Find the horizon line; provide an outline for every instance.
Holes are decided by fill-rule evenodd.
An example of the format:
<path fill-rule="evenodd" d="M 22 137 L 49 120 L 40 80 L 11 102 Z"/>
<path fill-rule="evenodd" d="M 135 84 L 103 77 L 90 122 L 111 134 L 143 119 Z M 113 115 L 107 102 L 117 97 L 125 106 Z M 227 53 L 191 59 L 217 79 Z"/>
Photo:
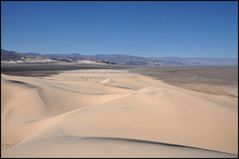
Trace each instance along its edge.
<path fill-rule="evenodd" d="M 214 58 L 224 59 L 228 59 L 226 58 L 233 59 L 238 59 L 238 55 L 237 57 L 211 57 L 199 56 L 195 57 L 191 56 L 189 57 L 173 56 L 143 56 L 139 55 L 123 54 L 118 53 L 100 54 L 86 54 L 76 53 L 78 52 L 74 53 L 46 53 L 32 52 L 28 51 L 30 52 L 25 52 L 13 50 L 10 50 L 1 48 L 1 50 L 10 51 L 23 54 L 27 54 L 31 53 L 36 54 L 47 55 L 52 54 L 52 55 L 56 54 L 65 55 L 75 54 L 87 56 L 105 55 L 121 55 L 132 56 L 137 57 L 152 58 L 211 58 L 216 59 Z"/>

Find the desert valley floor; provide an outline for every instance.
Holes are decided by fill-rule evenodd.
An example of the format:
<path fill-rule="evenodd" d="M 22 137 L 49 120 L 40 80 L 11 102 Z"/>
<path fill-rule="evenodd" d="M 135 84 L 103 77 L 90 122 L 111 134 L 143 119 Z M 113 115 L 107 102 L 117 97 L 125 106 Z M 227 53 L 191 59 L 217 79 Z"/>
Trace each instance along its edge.
<path fill-rule="evenodd" d="M 125 70 L 109 69 L 88 69 L 82 70 L 64 71 L 60 73 L 49 76 L 32 77 L 28 76 L 1 75 L 1 135 L 2 133 L 1 153 L 2 157 L 236 157 L 238 154 L 238 115 L 237 110 L 238 96 L 237 87 L 227 88 L 225 93 L 216 94 L 200 91 L 187 89 L 184 87 L 179 87 L 151 77 Z M 211 90 L 208 85 L 207 90 Z"/>

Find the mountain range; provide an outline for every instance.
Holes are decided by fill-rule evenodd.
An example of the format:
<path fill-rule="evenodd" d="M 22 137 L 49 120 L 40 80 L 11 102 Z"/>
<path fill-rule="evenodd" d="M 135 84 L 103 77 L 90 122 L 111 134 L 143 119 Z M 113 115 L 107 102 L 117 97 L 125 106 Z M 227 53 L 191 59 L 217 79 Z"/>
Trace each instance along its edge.
<path fill-rule="evenodd" d="M 84 55 L 75 53 L 73 54 L 51 54 L 29 53 L 23 53 L 1 49 L 1 62 L 4 63 L 35 63 L 33 62 L 42 63 L 48 63 L 65 62 L 72 63 L 85 61 L 91 62 L 95 62 L 105 64 L 131 65 L 150 66 L 204 66 L 225 65 L 238 65 L 238 59 L 234 58 L 192 58 L 170 57 L 143 57 L 127 55 L 122 54 L 100 55 Z"/>

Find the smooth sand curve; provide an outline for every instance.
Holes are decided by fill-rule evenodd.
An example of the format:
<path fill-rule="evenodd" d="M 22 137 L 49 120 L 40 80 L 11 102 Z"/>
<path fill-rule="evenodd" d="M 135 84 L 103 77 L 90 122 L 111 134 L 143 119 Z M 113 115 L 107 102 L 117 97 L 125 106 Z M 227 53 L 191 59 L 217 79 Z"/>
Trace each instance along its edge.
<path fill-rule="evenodd" d="M 1 103 L 2 115 L 2 157 L 57 157 L 61 156 L 82 157 L 126 156 L 133 157 L 149 156 L 154 157 L 234 157 L 238 154 L 237 150 L 238 144 L 237 127 L 238 123 L 237 104 L 237 98 L 229 96 L 215 95 L 183 89 L 146 76 L 130 73 L 126 71 L 97 69 L 99 70 L 84 70 L 68 71 L 55 75 L 47 77 L 25 77 L 2 75 L 1 82 L 2 99 Z M 186 147 L 174 146 L 173 145 L 187 146 Z M 146 141 L 144 143 L 136 141 Z M 170 145 L 162 144 L 166 143 Z"/>

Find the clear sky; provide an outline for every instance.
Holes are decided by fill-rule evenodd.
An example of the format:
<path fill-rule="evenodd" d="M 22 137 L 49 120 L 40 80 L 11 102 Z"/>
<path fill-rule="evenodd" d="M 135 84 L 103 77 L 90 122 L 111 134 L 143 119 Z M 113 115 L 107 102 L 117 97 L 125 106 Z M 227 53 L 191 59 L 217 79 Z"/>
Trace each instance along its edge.
<path fill-rule="evenodd" d="M 92 54 L 126 54 L 139 56 L 178 57 L 238 57 L 238 2 L 2 2 L 1 33 L 1 46 L 3 49 L 24 52 L 49 53 L 69 53 Z"/>

